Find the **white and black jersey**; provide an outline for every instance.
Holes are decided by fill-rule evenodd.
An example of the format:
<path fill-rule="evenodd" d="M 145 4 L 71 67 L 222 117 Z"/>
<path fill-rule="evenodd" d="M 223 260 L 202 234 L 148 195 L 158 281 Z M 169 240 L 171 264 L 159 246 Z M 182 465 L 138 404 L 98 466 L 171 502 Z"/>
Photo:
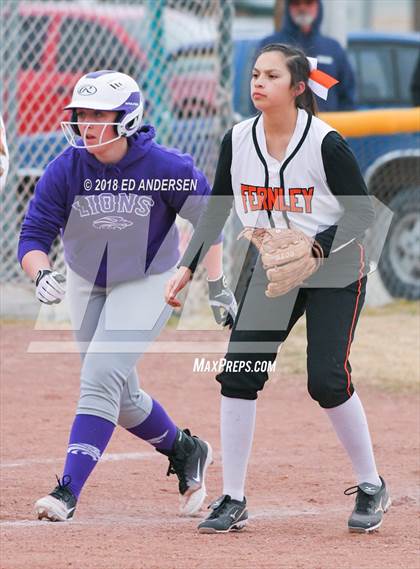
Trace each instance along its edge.
<path fill-rule="evenodd" d="M 322 247 L 326 256 L 344 247 L 356 239 L 361 238 L 374 219 L 374 211 L 362 176 L 356 160 L 346 141 L 326 123 L 302 109 L 298 109 L 297 123 L 282 163 L 271 156 L 267 151 L 262 114 L 240 122 L 227 132 L 222 143 L 212 193 L 215 199 L 210 200 L 180 264 L 194 270 L 221 231 L 234 204 L 238 216 L 244 226 L 253 227 L 296 227 L 317 240 Z"/>

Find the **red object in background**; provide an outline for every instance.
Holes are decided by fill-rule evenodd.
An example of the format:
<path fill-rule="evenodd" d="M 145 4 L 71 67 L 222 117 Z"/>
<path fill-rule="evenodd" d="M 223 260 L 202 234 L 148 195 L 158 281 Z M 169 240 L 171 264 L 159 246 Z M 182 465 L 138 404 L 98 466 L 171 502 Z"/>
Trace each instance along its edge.
<path fill-rule="evenodd" d="M 147 75 L 148 58 L 135 37 L 126 30 L 127 22 L 144 29 L 145 11 L 141 6 L 118 6 L 111 10 L 107 7 L 72 4 L 33 2 L 22 2 L 19 7 L 21 41 L 19 46 L 18 95 L 18 135 L 53 132 L 60 129 L 60 121 L 66 118 L 63 109 L 70 99 L 74 85 L 81 76 L 89 71 L 103 69 L 114 69 L 125 72 L 137 80 L 142 88 L 142 81 Z M 184 68 L 164 80 L 171 110 L 178 117 L 186 117 L 215 111 L 216 81 L 210 72 L 190 73 Z M 186 50 L 184 55 L 194 58 L 194 50 Z M 5 74 L 5 99 L 7 99 L 7 74 Z M 153 104 L 153 95 L 150 101 L 145 100 L 148 105 Z M 176 57 L 183 57 L 182 48 L 179 56 L 179 49 Z M 177 30 L 180 22 L 173 22 Z"/>

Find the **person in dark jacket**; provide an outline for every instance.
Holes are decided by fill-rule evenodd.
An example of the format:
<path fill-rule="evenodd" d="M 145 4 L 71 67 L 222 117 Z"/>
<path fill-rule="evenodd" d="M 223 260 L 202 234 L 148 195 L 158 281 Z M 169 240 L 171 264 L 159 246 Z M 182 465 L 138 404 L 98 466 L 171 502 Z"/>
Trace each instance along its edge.
<path fill-rule="evenodd" d="M 317 58 L 318 62 L 318 69 L 335 77 L 339 82 L 326 101 L 316 97 L 319 111 L 337 111 L 352 110 L 355 105 L 355 83 L 354 74 L 345 51 L 336 39 L 322 35 L 320 29 L 323 17 L 323 9 L 322 0 L 286 0 L 283 24 L 281 30 L 263 39 L 259 44 L 258 51 L 266 45 L 274 43 L 291 44 L 301 48 L 307 56 Z"/>

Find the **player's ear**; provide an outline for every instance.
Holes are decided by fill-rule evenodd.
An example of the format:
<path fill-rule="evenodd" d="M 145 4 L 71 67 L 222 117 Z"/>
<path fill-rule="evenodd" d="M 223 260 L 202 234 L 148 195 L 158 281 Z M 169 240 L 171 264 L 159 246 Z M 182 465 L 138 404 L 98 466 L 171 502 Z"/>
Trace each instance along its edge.
<path fill-rule="evenodd" d="M 304 93 L 304 92 L 306 88 L 304 81 L 299 81 L 294 87 L 294 93 L 295 97 L 297 97 Z"/>

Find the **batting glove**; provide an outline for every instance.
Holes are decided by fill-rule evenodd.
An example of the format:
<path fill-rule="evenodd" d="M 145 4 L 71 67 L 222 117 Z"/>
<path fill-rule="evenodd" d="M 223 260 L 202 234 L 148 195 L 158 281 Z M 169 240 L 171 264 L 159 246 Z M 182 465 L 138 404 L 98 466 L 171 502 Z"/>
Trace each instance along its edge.
<path fill-rule="evenodd" d="M 48 269 L 38 270 L 35 282 L 36 288 L 36 295 L 37 299 L 46 304 L 57 304 L 61 302 L 65 295 L 65 285 L 66 279 L 61 273 Z"/>
<path fill-rule="evenodd" d="M 223 274 L 218 280 L 212 281 L 208 280 L 209 292 L 209 303 L 212 309 L 214 317 L 217 323 L 232 328 L 237 312 L 237 303 L 234 295 L 228 286 L 225 276 Z"/>

